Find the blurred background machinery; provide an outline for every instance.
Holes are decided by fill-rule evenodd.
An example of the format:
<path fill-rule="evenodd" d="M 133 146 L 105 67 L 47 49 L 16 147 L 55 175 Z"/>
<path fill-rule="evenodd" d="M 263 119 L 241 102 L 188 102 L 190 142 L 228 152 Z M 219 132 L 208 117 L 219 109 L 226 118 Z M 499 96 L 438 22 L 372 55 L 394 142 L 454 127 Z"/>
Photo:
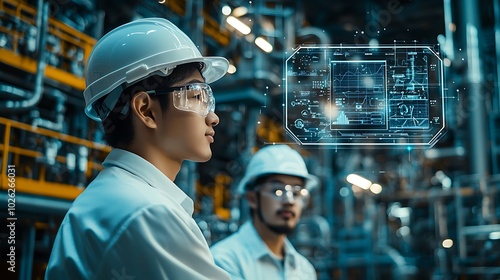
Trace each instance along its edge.
<path fill-rule="evenodd" d="M 500 275 L 500 226 L 499 222 L 500 152 L 500 1 L 496 0 L 418 0 L 366 0 L 344 1 L 320 0 L 307 1 L 293 0 L 204 0 L 154 1 L 134 0 L 112 1 L 77 0 L 0 0 L 0 195 L 2 203 L 0 215 L 4 221 L 7 217 L 8 185 L 7 166 L 15 166 L 16 176 L 17 253 L 18 269 L 14 279 L 41 279 L 59 223 L 73 200 L 102 168 L 100 164 L 110 150 L 103 140 L 101 127 L 84 116 L 82 92 L 85 87 L 83 75 L 86 61 L 97 39 L 116 26 L 140 17 L 166 17 L 185 31 L 206 55 L 220 55 L 228 58 L 232 66 L 226 77 L 213 85 L 221 124 L 217 128 L 217 138 L 213 146 L 214 156 L 208 163 L 198 164 L 186 162 L 176 180 L 179 186 L 195 200 L 195 217 L 210 245 L 235 231 L 248 214 L 246 207 L 234 193 L 234 189 L 252 152 L 266 144 L 284 142 L 291 143 L 283 129 L 283 62 L 298 45 L 351 44 L 368 44 L 372 46 L 397 43 L 428 44 L 436 46 L 443 58 L 446 76 L 448 133 L 433 149 L 382 149 L 378 147 L 336 148 L 298 148 L 305 158 L 311 172 L 319 176 L 322 182 L 312 193 L 312 198 L 301 221 L 290 240 L 315 265 L 319 279 L 498 279 Z M 8 232 L 4 226 L 0 231 L 0 254 L 6 257 Z M 0 279 L 7 275 L 7 264 L 0 264 Z"/>

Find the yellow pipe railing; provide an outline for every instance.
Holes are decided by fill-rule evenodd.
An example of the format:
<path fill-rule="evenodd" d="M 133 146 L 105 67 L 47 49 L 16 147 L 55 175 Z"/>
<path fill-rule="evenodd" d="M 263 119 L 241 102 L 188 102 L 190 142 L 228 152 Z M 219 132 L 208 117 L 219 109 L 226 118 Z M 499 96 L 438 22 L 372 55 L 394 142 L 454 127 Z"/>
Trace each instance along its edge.
<path fill-rule="evenodd" d="M 1 129 L 0 134 L 3 135 L 3 143 L 0 143 L 1 159 L 2 167 L 0 171 L 0 190 L 8 190 L 7 165 L 14 165 L 16 168 L 16 192 L 20 192 L 66 199 L 73 200 L 83 191 L 82 187 L 69 184 L 61 180 L 57 181 L 48 181 L 45 177 L 45 171 L 49 165 L 41 162 L 36 162 L 37 159 L 43 158 L 42 152 L 20 147 L 13 143 L 15 132 L 22 131 L 32 133 L 36 136 L 56 139 L 76 147 L 83 146 L 89 149 L 89 158 L 87 158 L 87 169 L 84 175 L 87 181 L 90 181 L 93 173 L 102 169 L 100 162 L 109 152 L 112 149 L 108 146 L 65 134 L 41 128 L 31 126 L 31 125 L 0 117 L 0 128 L 3 128 L 3 134 Z M 25 169 L 33 169 L 33 164 L 38 164 L 40 168 L 40 174 L 38 178 L 33 178 L 23 173 L 30 173 L 22 171 Z M 67 160 L 65 156 L 57 155 L 56 162 L 64 164 Z M 8 162 L 11 155 L 12 159 Z"/>

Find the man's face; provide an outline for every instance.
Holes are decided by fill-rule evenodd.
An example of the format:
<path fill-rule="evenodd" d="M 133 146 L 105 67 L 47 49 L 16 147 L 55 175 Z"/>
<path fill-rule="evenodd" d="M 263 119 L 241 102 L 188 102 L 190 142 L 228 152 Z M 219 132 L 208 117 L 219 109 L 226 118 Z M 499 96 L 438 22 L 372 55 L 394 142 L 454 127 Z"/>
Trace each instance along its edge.
<path fill-rule="evenodd" d="M 174 160 L 181 161 L 186 159 L 197 162 L 204 162 L 210 159 L 212 154 L 210 144 L 214 142 L 214 136 L 215 132 L 213 127 L 219 123 L 219 118 L 214 112 L 210 112 L 204 117 L 194 112 L 177 110 L 173 104 L 172 92 L 163 98 L 169 98 L 169 105 L 168 110 L 161 115 L 162 121 L 157 134 L 156 139 L 168 156 Z M 199 71 L 195 71 L 185 79 L 172 85 L 172 87 L 184 86 L 193 83 L 202 83 L 205 81 Z"/>
<path fill-rule="evenodd" d="M 303 189 L 304 183 L 304 179 L 298 177 L 285 175 L 274 175 L 269 177 L 266 181 L 255 189 L 256 199 L 256 203 L 253 208 L 255 213 L 258 217 L 257 221 L 263 224 L 275 233 L 282 234 L 288 234 L 294 230 L 300 218 L 307 195 Z"/>

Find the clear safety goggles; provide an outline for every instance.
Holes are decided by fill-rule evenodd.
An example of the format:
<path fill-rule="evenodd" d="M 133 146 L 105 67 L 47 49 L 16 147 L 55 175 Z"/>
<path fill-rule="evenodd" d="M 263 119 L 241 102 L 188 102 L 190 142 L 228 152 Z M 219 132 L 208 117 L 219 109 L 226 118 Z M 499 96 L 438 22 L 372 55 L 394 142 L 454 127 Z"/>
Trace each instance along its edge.
<path fill-rule="evenodd" d="M 160 95 L 172 93 L 173 103 L 174 107 L 179 110 L 184 111 L 193 112 L 205 117 L 210 113 L 208 112 L 214 112 L 215 108 L 215 99 L 212 91 L 209 85 L 205 83 L 192 83 L 184 86 L 165 88 L 167 89 L 159 89 L 147 91 L 148 94 Z"/>
<path fill-rule="evenodd" d="M 298 202 L 306 202 L 309 196 L 309 191 L 302 186 L 297 185 L 293 186 L 279 182 L 268 182 L 260 185 L 256 190 L 256 191 L 267 194 L 272 197 L 275 201 L 282 202 L 287 202 L 291 201 Z"/>

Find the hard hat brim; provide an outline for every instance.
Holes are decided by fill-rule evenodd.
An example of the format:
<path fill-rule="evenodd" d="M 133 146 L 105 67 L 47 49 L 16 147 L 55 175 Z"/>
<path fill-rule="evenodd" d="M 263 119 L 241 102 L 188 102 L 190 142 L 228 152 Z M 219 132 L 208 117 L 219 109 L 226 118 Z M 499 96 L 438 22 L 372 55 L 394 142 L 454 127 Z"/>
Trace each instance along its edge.
<path fill-rule="evenodd" d="M 287 175 L 301 178 L 305 179 L 305 185 L 304 187 L 309 191 L 313 190 L 314 189 L 319 186 L 320 181 L 318 177 L 314 175 L 310 174 L 309 174 L 305 177 L 292 173 L 281 172 L 277 173 L 275 172 L 271 172 L 269 173 L 265 173 L 261 174 L 257 177 L 244 176 L 238 184 L 236 189 L 238 194 L 243 194 L 247 192 L 247 185 L 258 178 L 259 177 L 261 177 L 274 174 L 283 175 Z"/>
<path fill-rule="evenodd" d="M 200 60 L 205 64 L 205 66 L 202 71 L 202 73 L 205 79 L 208 84 L 212 83 L 218 80 L 224 76 L 227 72 L 229 68 L 229 64 L 228 60 L 222 57 L 204 57 Z"/>

